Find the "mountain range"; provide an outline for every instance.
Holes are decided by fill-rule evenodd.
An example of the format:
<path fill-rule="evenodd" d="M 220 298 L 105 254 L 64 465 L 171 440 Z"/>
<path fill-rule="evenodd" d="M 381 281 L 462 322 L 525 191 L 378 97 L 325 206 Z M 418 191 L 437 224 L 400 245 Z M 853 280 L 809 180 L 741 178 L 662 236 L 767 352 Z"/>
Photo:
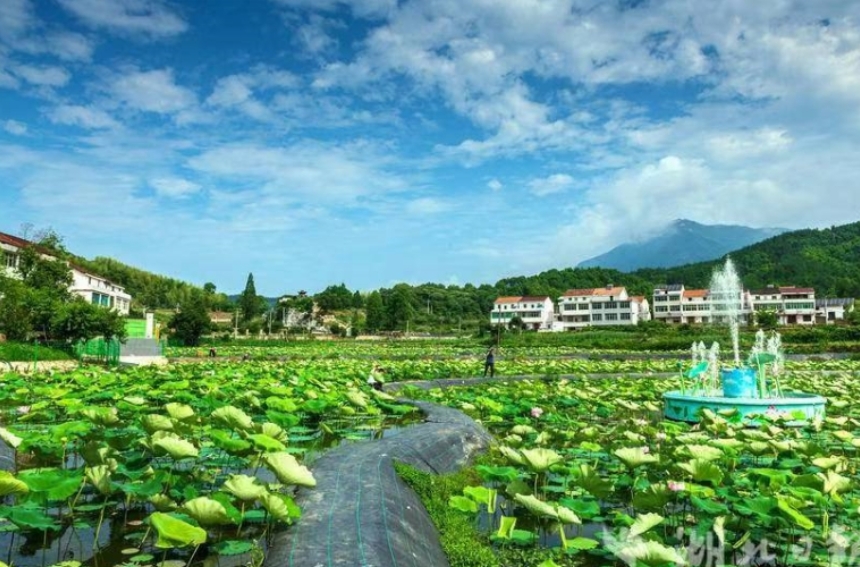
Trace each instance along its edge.
<path fill-rule="evenodd" d="M 736 225 L 707 225 L 685 219 L 679 219 L 672 222 L 655 236 L 636 242 L 622 244 L 604 253 L 579 263 L 577 267 L 582 268 L 596 267 L 616 269 L 623 272 L 629 272 L 644 268 L 666 268 L 717 259 L 732 251 L 738 250 L 789 231 L 782 228 L 754 228 Z"/>

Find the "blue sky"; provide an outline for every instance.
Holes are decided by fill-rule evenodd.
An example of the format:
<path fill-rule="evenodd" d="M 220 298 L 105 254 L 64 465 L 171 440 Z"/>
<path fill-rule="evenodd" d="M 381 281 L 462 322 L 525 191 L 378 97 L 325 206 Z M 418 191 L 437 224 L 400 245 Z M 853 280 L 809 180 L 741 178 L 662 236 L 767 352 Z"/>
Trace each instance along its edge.
<path fill-rule="evenodd" d="M 0 231 L 17 233 L 23 223 L 56 229 L 76 254 L 110 256 L 148 270 L 235 293 L 253 271 L 259 292 L 274 295 L 340 283 L 363 290 L 405 282 L 480 283 L 574 264 L 620 243 L 645 236 L 674 219 L 791 228 L 829 226 L 858 220 L 857 157 L 860 153 L 860 3 L 844 0 L 745 2 L 526 0 L 223 0 L 1 0 L 0 5 Z"/>

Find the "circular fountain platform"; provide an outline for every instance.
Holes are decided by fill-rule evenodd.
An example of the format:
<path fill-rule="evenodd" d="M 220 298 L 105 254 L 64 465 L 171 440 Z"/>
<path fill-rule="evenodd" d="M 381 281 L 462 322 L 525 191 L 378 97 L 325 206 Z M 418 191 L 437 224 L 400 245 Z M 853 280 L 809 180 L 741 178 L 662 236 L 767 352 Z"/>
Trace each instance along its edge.
<path fill-rule="evenodd" d="M 824 418 L 826 399 L 821 396 L 800 392 L 786 392 L 783 397 L 769 398 L 698 396 L 686 394 L 679 391 L 670 391 L 663 395 L 665 404 L 664 415 L 669 419 L 694 423 L 700 421 L 700 410 L 708 409 L 716 413 L 726 410 L 738 410 L 729 417 L 738 417 L 746 423 L 753 423 L 761 416 L 782 417 L 788 420 L 787 425 L 801 426 L 817 418 Z"/>

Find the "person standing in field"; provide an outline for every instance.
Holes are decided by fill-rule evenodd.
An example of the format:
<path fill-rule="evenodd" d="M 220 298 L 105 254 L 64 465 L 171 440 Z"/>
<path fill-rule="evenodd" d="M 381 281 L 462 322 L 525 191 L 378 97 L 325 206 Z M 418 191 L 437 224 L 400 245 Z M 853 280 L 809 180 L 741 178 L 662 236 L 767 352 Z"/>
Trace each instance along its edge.
<path fill-rule="evenodd" d="M 483 376 L 486 377 L 489 370 L 490 378 L 494 377 L 495 371 L 495 347 L 491 346 L 488 351 L 486 355 Z"/>
<path fill-rule="evenodd" d="M 369 386 L 376 390 L 381 391 L 383 387 L 384 381 L 382 377 L 382 369 L 378 365 L 374 365 L 369 375 L 367 382 Z"/>

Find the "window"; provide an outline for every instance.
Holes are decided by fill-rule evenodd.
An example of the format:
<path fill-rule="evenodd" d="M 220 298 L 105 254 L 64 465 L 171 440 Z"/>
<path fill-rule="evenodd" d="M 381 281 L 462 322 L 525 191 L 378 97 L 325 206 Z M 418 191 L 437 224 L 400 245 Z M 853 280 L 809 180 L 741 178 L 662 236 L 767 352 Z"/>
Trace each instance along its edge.
<path fill-rule="evenodd" d="M 631 320 L 631 313 L 621 313 L 620 315 L 620 319 L 623 320 Z"/>
<path fill-rule="evenodd" d="M 655 306 L 655 312 L 668 312 L 668 306 Z"/>
<path fill-rule="evenodd" d="M 601 321 L 602 321 L 602 315 L 600 314 L 595 314 L 592 316 L 592 320 L 596 322 Z"/>
<path fill-rule="evenodd" d="M 564 310 L 567 311 L 575 310 L 577 309 L 577 305 L 573 304 L 565 304 L 564 306 Z"/>
<path fill-rule="evenodd" d="M 629 309 L 631 305 L 631 302 L 629 301 L 624 301 L 619 303 L 619 307 L 623 309 Z"/>
<path fill-rule="evenodd" d="M 609 321 L 617 321 L 618 319 L 618 314 L 616 313 L 607 313 L 606 316 L 606 320 Z"/>
<path fill-rule="evenodd" d="M 587 310 L 589 309 L 589 305 L 587 304 L 579 304 L 578 307 L 579 310 Z"/>
<path fill-rule="evenodd" d="M 592 303 L 592 308 L 598 310 L 602 309 L 603 307 L 603 303 L 601 302 L 596 302 Z"/>
<path fill-rule="evenodd" d="M 5 253 L 5 267 L 12 269 L 17 269 L 18 265 L 18 255 L 11 253 Z"/>
<path fill-rule="evenodd" d="M 618 303 L 614 301 L 611 301 L 604 304 L 604 308 L 607 309 L 617 309 L 618 305 Z"/>
<path fill-rule="evenodd" d="M 668 298 L 667 296 L 663 295 L 657 295 L 659 296 L 654 296 L 654 301 L 657 302 L 666 302 Z"/>

